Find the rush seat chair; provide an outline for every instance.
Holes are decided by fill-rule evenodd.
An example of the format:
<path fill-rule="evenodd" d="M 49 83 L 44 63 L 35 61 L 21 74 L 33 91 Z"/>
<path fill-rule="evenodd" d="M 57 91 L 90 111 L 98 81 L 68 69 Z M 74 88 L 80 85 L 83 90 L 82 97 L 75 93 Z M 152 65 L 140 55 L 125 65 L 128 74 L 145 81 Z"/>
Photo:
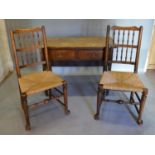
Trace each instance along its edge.
<path fill-rule="evenodd" d="M 105 60 L 106 67 L 104 72 L 102 73 L 100 81 L 98 85 L 97 100 L 97 108 L 95 116 L 94 114 L 94 119 L 97 120 L 99 119 L 100 111 L 101 104 L 109 101 L 112 102 L 116 102 L 120 104 L 129 104 L 133 105 L 136 109 L 137 113 L 137 122 L 138 124 L 142 124 L 142 115 L 144 108 L 146 97 L 147 99 L 148 90 L 138 76 L 137 71 L 138 73 L 138 67 L 140 51 L 142 36 L 143 27 L 142 26 L 138 27 L 134 26 L 123 27 L 119 26 L 112 26 L 114 27 L 107 26 L 106 41 L 106 49 L 105 56 L 106 62 Z M 107 98 L 107 93 L 108 95 L 110 90 L 116 91 L 127 92 L 129 93 L 128 97 L 128 101 L 124 101 L 121 99 L 116 100 L 108 99 Z M 129 65 L 133 66 L 133 72 L 127 72 L 124 66 L 124 71 L 110 71 L 108 66 L 115 63 L 119 64 Z M 112 58 L 109 56 L 112 55 Z"/>
<path fill-rule="evenodd" d="M 29 108 L 31 108 L 35 107 L 39 105 L 46 104 L 52 99 L 55 99 L 63 105 L 64 107 L 65 114 L 69 114 L 71 112 L 68 110 L 67 91 L 67 82 L 64 80 L 59 76 L 55 74 L 51 71 L 51 67 L 49 63 L 46 39 L 46 35 L 44 26 L 40 27 L 38 27 L 27 29 L 19 29 L 10 31 L 11 41 L 14 59 L 17 75 L 21 100 L 21 103 L 25 118 L 26 123 L 25 127 L 26 131 L 31 129 L 30 123 L 29 112 Z M 28 96 L 35 94 L 41 92 L 46 92 L 46 98 L 40 102 L 39 102 L 32 104 L 28 104 Z M 35 71 L 28 73 L 22 72 L 22 69 L 27 67 L 31 68 L 31 67 L 35 68 Z M 38 65 L 41 69 L 41 72 L 36 66 Z M 53 94 L 53 90 L 58 93 Z"/>

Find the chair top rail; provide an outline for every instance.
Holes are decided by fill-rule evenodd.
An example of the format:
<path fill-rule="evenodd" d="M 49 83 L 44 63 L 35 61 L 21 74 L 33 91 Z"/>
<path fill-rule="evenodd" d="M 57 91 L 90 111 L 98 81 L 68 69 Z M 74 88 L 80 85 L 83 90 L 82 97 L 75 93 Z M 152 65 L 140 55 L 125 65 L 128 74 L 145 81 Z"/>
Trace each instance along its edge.
<path fill-rule="evenodd" d="M 141 29 L 139 27 L 135 26 L 124 26 L 126 27 L 122 26 L 124 27 L 120 26 L 113 26 L 112 29 L 115 30 L 130 30 L 139 31 Z"/>
<path fill-rule="evenodd" d="M 37 32 L 43 30 L 39 27 L 34 27 L 36 28 L 28 29 L 18 29 L 11 31 L 14 33 L 24 33 L 33 32 Z"/>

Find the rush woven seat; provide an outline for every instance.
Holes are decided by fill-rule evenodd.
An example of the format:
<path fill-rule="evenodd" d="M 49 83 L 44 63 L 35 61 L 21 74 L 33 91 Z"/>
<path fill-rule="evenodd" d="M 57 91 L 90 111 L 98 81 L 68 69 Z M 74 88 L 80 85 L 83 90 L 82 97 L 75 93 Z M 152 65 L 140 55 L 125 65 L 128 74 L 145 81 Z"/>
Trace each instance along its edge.
<path fill-rule="evenodd" d="M 142 33 L 143 27 L 129 26 L 128 27 L 114 26 L 113 27 L 107 26 L 106 43 L 105 61 L 104 64 L 104 71 L 101 77 L 100 81 L 98 85 L 97 102 L 97 108 L 96 113 L 94 117 L 97 121 L 99 118 L 101 104 L 104 102 L 108 102 L 108 101 L 117 103 L 122 104 L 122 103 L 134 105 L 136 109 L 138 115 L 137 118 L 137 122 L 138 124 L 142 124 L 142 115 L 144 108 L 146 97 L 147 99 L 148 90 L 138 76 L 137 71 L 138 73 L 138 66 L 140 50 L 142 37 Z M 127 102 L 121 99 L 117 100 L 107 99 L 106 95 L 109 94 L 110 89 L 111 90 L 116 91 L 120 91 L 124 92 L 129 93 L 130 97 Z M 134 72 L 112 71 L 111 70 L 111 66 L 116 63 L 126 65 L 132 65 L 134 69 Z"/>
<path fill-rule="evenodd" d="M 21 100 L 21 105 L 24 113 L 26 125 L 25 126 L 26 131 L 31 129 L 29 115 L 29 108 L 32 108 L 43 104 L 47 104 L 50 100 L 54 99 L 63 105 L 65 114 L 69 114 L 71 112 L 68 110 L 67 91 L 67 82 L 64 80 L 59 76 L 53 73 L 51 70 L 52 69 L 49 62 L 48 55 L 46 39 L 46 35 L 44 26 L 40 27 L 39 27 L 28 29 L 21 29 L 13 30 L 10 32 L 14 61 L 15 62 L 20 94 Z M 46 99 L 45 99 L 40 102 L 31 104 L 28 104 L 27 97 L 36 93 L 42 92 L 44 90 L 46 97 L 47 95 Z M 26 74 L 25 72 L 21 71 L 23 68 L 27 68 L 28 67 L 33 67 L 33 72 Z M 34 69 L 35 67 L 36 71 L 34 73 Z M 41 67 L 41 70 L 37 70 L 40 69 Z"/>
<path fill-rule="evenodd" d="M 26 75 L 25 75 L 18 79 L 19 81 L 19 85 L 22 93 L 26 93 L 24 94 L 29 95 L 36 93 L 47 90 L 51 88 L 55 88 L 62 85 L 64 80 L 62 78 L 55 74 L 50 71 L 42 71 L 44 72 L 39 72 L 33 73 Z"/>
<path fill-rule="evenodd" d="M 113 90 L 126 91 L 143 92 L 144 87 L 145 89 L 144 85 L 139 78 L 137 74 L 129 72 L 119 72 L 111 71 L 107 71 L 102 74 L 101 79 L 99 83 L 99 84 L 103 86 L 102 88 L 105 89 Z"/>

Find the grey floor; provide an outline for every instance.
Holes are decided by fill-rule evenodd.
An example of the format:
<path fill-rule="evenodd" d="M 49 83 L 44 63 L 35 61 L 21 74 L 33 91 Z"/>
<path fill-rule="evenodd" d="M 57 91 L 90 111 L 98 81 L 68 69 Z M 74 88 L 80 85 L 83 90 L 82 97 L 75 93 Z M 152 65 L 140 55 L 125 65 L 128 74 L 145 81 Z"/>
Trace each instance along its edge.
<path fill-rule="evenodd" d="M 12 73 L 4 82 L 0 84 L 0 135 L 7 134 L 37 134 L 48 135 L 46 134 L 57 135 L 94 135 L 98 134 L 103 135 L 116 135 L 120 134 L 131 135 L 155 134 L 155 77 L 155 71 L 149 71 L 145 74 L 140 74 L 140 78 L 144 81 L 144 83 L 149 89 L 149 93 L 143 115 L 143 119 L 144 123 L 142 126 L 138 126 L 135 121 L 135 111 L 134 107 L 125 105 L 120 105 L 112 103 L 108 103 L 102 104 L 100 119 L 97 121 L 92 118 L 96 110 L 96 97 L 97 83 L 99 79 L 99 76 L 63 76 L 68 82 L 68 96 L 69 108 L 71 112 L 69 116 L 64 115 L 62 107 L 54 101 L 46 106 L 43 106 L 30 112 L 30 116 L 32 131 L 25 131 L 24 126 L 24 119 L 22 111 L 20 106 L 19 93 L 16 77 L 15 73 Z M 121 93 L 110 92 L 110 97 L 120 97 L 125 98 L 125 95 Z M 28 99 L 31 101 L 41 98 L 43 94 L 39 94 Z"/>

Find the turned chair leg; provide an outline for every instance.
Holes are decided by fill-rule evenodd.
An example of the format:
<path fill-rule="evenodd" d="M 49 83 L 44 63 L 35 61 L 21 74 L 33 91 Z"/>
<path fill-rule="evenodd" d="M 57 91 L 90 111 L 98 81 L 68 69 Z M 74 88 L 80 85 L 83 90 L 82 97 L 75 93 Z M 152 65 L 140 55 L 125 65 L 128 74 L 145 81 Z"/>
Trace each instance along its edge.
<path fill-rule="evenodd" d="M 97 120 L 99 120 L 100 109 L 102 102 L 102 89 L 100 85 L 98 86 L 97 99 L 97 108 L 95 116 L 94 114 L 94 119 Z"/>
<path fill-rule="evenodd" d="M 67 89 L 67 82 L 65 80 L 63 86 L 64 100 L 64 111 L 66 115 L 70 114 L 70 110 L 68 108 L 68 102 Z"/>
<path fill-rule="evenodd" d="M 27 101 L 27 95 L 23 94 L 22 93 L 21 98 L 22 102 L 21 102 L 24 113 L 26 123 L 25 128 L 26 130 L 30 130 L 31 129 L 30 124 L 29 115 Z"/>
<path fill-rule="evenodd" d="M 143 123 L 142 118 L 142 114 L 144 109 L 145 103 L 147 97 L 148 91 L 149 90 L 145 89 L 144 90 L 142 93 L 141 101 L 140 104 L 139 113 L 138 117 L 137 122 L 139 125 Z"/>

